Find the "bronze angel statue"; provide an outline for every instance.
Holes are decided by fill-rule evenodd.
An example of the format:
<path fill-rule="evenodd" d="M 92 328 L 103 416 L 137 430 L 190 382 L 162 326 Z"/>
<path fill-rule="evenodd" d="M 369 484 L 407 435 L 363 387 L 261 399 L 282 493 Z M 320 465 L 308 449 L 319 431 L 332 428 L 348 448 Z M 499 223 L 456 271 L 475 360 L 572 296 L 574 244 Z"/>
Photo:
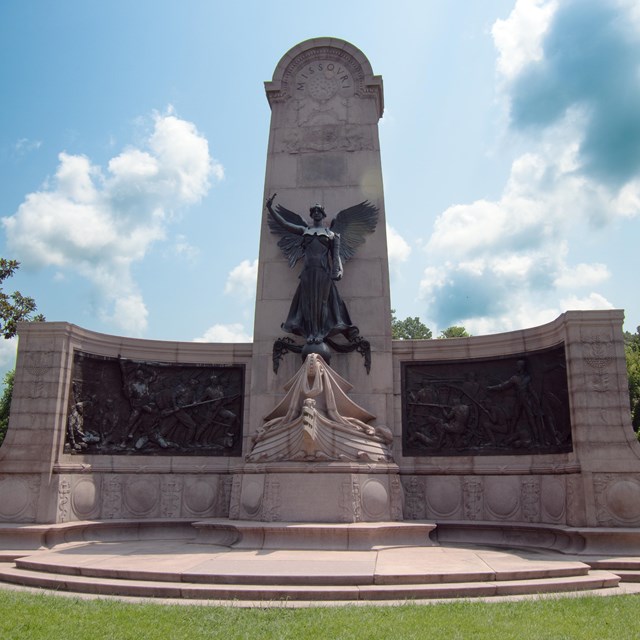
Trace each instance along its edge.
<path fill-rule="evenodd" d="M 290 267 L 294 267 L 299 260 L 303 260 L 303 265 L 299 278 L 299 283 L 291 304 L 287 319 L 281 326 L 284 331 L 304 338 L 308 347 L 303 348 L 303 354 L 314 351 L 324 356 L 324 348 L 315 349 L 310 345 L 321 345 L 329 338 L 341 334 L 351 342 L 358 336 L 359 330 L 352 322 L 345 304 L 335 285 L 335 281 L 340 280 L 343 274 L 343 265 L 355 254 L 357 247 L 365 241 L 365 234 L 374 233 L 378 217 L 378 208 L 366 201 L 341 211 L 336 215 L 329 228 L 323 222 L 326 215 L 323 207 L 317 204 L 310 208 L 311 225 L 307 224 L 299 215 L 280 205 L 272 208 L 275 194 L 267 200 L 266 205 L 269 213 L 268 222 L 271 232 L 281 236 L 278 245 L 288 260 Z"/>

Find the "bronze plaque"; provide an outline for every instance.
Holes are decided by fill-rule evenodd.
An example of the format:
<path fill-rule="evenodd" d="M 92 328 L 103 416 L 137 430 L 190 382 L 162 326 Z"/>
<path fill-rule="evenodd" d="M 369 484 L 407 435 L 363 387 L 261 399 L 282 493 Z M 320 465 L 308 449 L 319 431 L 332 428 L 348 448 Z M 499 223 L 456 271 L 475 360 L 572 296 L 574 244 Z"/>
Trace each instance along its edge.
<path fill-rule="evenodd" d="M 245 365 L 208 365 L 147 362 L 93 355 L 75 351 L 72 381 L 68 404 L 65 452 L 98 455 L 178 455 L 241 456 Z"/>
<path fill-rule="evenodd" d="M 427 362 L 402 362 L 403 456 L 451 456 L 567 453 L 572 450 L 570 416 L 564 345 L 504 358 Z"/>

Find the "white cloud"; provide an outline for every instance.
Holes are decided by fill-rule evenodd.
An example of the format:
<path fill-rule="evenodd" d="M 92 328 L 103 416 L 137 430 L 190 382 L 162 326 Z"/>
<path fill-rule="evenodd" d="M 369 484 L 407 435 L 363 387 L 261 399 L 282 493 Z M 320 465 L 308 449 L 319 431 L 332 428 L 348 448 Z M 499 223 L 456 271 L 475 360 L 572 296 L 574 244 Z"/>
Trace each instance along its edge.
<path fill-rule="evenodd" d="M 615 212 L 624 217 L 636 217 L 640 212 L 640 178 L 636 178 L 623 186 L 612 202 L 612 207 Z"/>
<path fill-rule="evenodd" d="M 436 251 L 458 257 L 468 256 L 474 252 L 498 241 L 502 238 L 502 231 L 508 223 L 507 212 L 496 203 L 481 200 L 468 205 L 455 205 L 449 208 L 435 220 L 433 233 L 425 248 L 427 252 Z"/>
<path fill-rule="evenodd" d="M 424 248 L 429 261 L 420 284 L 420 296 L 425 300 L 429 323 L 439 328 L 462 323 L 473 333 L 504 331 L 549 321 L 568 308 L 611 308 L 610 304 L 597 291 L 585 294 L 583 290 L 603 284 L 611 276 L 607 266 L 600 263 L 568 263 L 569 246 L 576 227 L 597 226 L 622 214 L 616 205 L 618 194 L 581 176 L 568 159 L 566 136 L 555 145 L 546 138 L 540 140 L 537 149 L 516 159 L 501 198 L 495 201 L 480 200 L 469 204 L 452 206 L 437 218 L 431 237 Z"/>
<path fill-rule="evenodd" d="M 12 369 L 15 367 L 18 337 L 7 339 L 0 339 L 0 370 L 5 370 Z M 0 384 L 2 381 L 0 378 Z"/>
<path fill-rule="evenodd" d="M 90 204 L 94 202 L 99 194 L 93 180 L 101 180 L 100 168 L 92 166 L 87 157 L 71 155 L 61 152 L 59 156 L 60 163 L 56 173 L 57 193 L 60 197 L 67 199 L 77 204 Z"/>
<path fill-rule="evenodd" d="M 601 283 L 607 280 L 611 275 L 607 265 L 597 263 L 591 264 L 580 263 L 574 267 L 566 266 L 558 275 L 555 281 L 556 286 L 566 288 L 572 288 L 593 286 Z"/>
<path fill-rule="evenodd" d="M 42 145 L 42 141 L 38 140 L 31 140 L 27 138 L 20 138 L 14 145 L 14 149 L 18 154 L 23 155 L 31 151 L 39 149 Z"/>
<path fill-rule="evenodd" d="M 190 244 L 185 236 L 180 234 L 176 238 L 174 247 L 174 251 L 177 256 L 186 260 L 191 263 L 195 263 L 200 254 L 199 248 Z"/>
<path fill-rule="evenodd" d="M 625 29 L 633 6 L 628 0 L 547 2 L 519 0 L 508 19 L 494 24 L 493 35 L 499 54 L 498 69 L 506 81 L 501 87 L 512 107 L 512 125 L 519 135 L 519 144 L 529 144 L 529 151 L 516 158 L 500 198 L 494 201 L 483 200 L 451 206 L 436 219 L 431 237 L 424 247 L 428 259 L 420 286 L 430 326 L 440 328 L 462 323 L 474 334 L 517 329 L 547 322 L 567 309 L 604 309 L 613 307 L 598 287 L 612 277 L 606 263 L 570 263 L 575 236 L 640 214 L 640 162 L 635 141 L 640 138 L 636 109 L 632 119 L 621 88 L 629 87 L 630 105 L 640 104 L 640 30 L 632 38 Z M 594 63 L 602 57 L 601 68 Z"/>
<path fill-rule="evenodd" d="M 113 158 L 109 161 L 108 168 L 113 178 L 113 183 L 116 184 L 119 180 L 124 182 L 130 180 L 134 183 L 138 180 L 151 178 L 157 176 L 159 169 L 159 161 L 148 153 L 135 148 L 131 148 L 117 156 Z"/>
<path fill-rule="evenodd" d="M 110 316 L 106 311 L 102 315 L 104 321 L 111 323 L 123 330 L 128 330 L 135 334 L 141 334 L 147 326 L 147 321 L 148 313 L 142 297 L 139 293 L 134 291 L 129 294 L 122 295 L 115 300 L 113 312 Z"/>
<path fill-rule="evenodd" d="M 546 156 L 541 153 L 527 153 L 513 161 L 510 177 L 499 201 L 479 200 L 470 204 L 456 205 L 449 208 L 436 219 L 432 235 L 425 247 L 426 252 L 445 256 L 449 259 L 469 260 L 474 256 L 496 256 L 503 252 L 534 250 L 554 240 L 570 219 L 581 214 L 574 210 L 580 207 L 586 199 L 582 191 L 584 184 L 570 173 L 563 172 L 557 163 L 558 157 L 554 149 L 549 149 Z M 571 209 L 566 208 L 567 200 L 572 201 Z"/>
<path fill-rule="evenodd" d="M 523 327 L 531 327 L 543 325 L 558 317 L 563 310 L 557 307 L 549 308 L 529 303 L 525 300 L 519 300 L 515 306 L 507 313 L 496 316 L 484 316 L 468 318 L 464 318 L 455 324 L 464 326 L 471 335 L 486 335 L 501 332 L 517 330 Z M 447 327 L 437 327 L 438 332 Z"/>
<path fill-rule="evenodd" d="M 388 225 L 386 226 L 387 236 L 388 256 L 391 269 L 398 267 L 399 263 L 404 262 L 408 259 L 411 252 L 411 248 L 401 235 L 391 227 Z"/>
<path fill-rule="evenodd" d="M 497 20 L 492 27 L 492 34 L 495 45 L 499 52 L 499 56 L 497 64 L 499 71 L 508 79 L 514 77 L 530 62 L 539 60 L 543 57 L 542 44 L 543 37 L 547 30 L 551 19 L 557 7 L 557 2 L 541 0 L 518 0 L 514 8 L 508 18 L 504 20 Z"/>
<path fill-rule="evenodd" d="M 194 124 L 171 115 L 163 117 L 156 115 L 155 119 L 156 123 L 154 131 L 149 141 L 149 146 L 158 160 L 162 169 L 163 185 L 173 194 L 177 194 L 180 200 L 187 202 L 197 202 L 205 195 L 209 187 L 209 180 L 211 173 L 218 180 L 223 180 L 224 172 L 222 165 L 210 159 L 207 139 L 199 134 Z"/>
<path fill-rule="evenodd" d="M 629 13 L 630 20 L 637 31 L 640 32 L 640 4 L 635 0 L 618 0 L 619 5 L 623 8 L 627 10 Z"/>
<path fill-rule="evenodd" d="M 256 258 L 254 261 L 244 260 L 230 271 L 226 281 L 224 290 L 225 294 L 237 295 L 246 299 L 250 299 L 255 296 L 256 290 L 258 263 Z"/>
<path fill-rule="evenodd" d="M 588 295 L 581 297 L 573 295 L 561 301 L 561 305 L 566 309 L 581 310 L 601 309 L 604 310 L 614 308 L 614 305 L 608 301 L 605 297 L 597 293 L 593 292 Z"/>
<path fill-rule="evenodd" d="M 202 337 L 194 339 L 194 342 L 246 343 L 252 341 L 252 336 L 246 332 L 243 325 L 239 323 L 231 324 L 216 324 L 206 330 Z"/>
<path fill-rule="evenodd" d="M 152 131 L 140 148 L 129 147 L 109 161 L 106 172 L 83 155 L 59 154 L 59 164 L 54 178 L 39 191 L 27 195 L 15 214 L 3 219 L 9 251 L 28 268 L 55 266 L 62 275 L 66 269 L 80 274 L 92 282 L 101 300 L 101 316 L 126 332 L 140 336 L 147 326 L 147 312 L 143 298 L 131 274 L 131 265 L 144 257 L 153 243 L 165 237 L 167 226 L 177 211 L 200 200 L 209 190 L 211 178 L 223 179 L 223 167 L 210 158 L 207 140 L 198 132 L 194 124 L 181 119 L 171 112 L 164 115 L 154 114 Z M 188 253 L 187 244 L 178 242 L 178 250 Z"/>
<path fill-rule="evenodd" d="M 426 269 L 421 285 L 421 292 L 427 303 L 427 324 L 438 332 L 451 324 L 463 325 L 473 336 L 513 330 L 540 325 L 551 321 L 567 310 L 580 309 L 609 309 L 614 307 L 603 295 L 596 292 L 582 294 L 562 292 L 556 286 L 538 282 L 540 274 L 536 272 L 536 260 L 529 260 L 530 268 L 522 268 L 527 263 L 526 259 L 519 263 L 515 261 L 511 270 L 504 264 L 498 265 L 496 261 L 485 260 L 466 265 L 447 263 L 441 267 Z M 579 265 L 578 272 L 588 272 L 596 281 L 598 270 L 589 265 Z M 561 271 L 566 265 L 560 260 L 543 268 Z M 547 256 L 539 255 L 541 261 L 549 260 Z"/>
<path fill-rule="evenodd" d="M 543 132 L 561 121 L 570 110 L 582 111 L 581 137 L 577 154 L 581 173 L 592 180 L 617 188 L 640 174 L 640 129 L 637 115 L 640 109 L 640 32 L 637 6 L 627 0 L 564 0 L 557 4 L 544 33 L 538 56 L 513 70 L 503 87 L 509 104 L 511 128 L 528 135 Z M 505 30 L 517 39 L 517 29 L 512 25 Z"/>

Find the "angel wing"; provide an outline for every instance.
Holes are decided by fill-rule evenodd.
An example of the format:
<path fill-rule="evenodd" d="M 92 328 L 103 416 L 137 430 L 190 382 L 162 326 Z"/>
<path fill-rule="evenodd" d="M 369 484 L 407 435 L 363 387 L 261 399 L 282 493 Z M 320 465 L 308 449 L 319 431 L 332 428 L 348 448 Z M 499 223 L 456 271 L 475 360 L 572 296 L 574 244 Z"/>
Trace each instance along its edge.
<path fill-rule="evenodd" d="M 275 219 L 271 215 L 267 215 L 267 220 L 270 232 L 281 236 L 278 244 L 288 261 L 290 267 L 293 268 L 299 259 L 304 257 L 303 236 L 292 233 L 286 229 Z M 275 207 L 276 212 L 289 222 L 303 227 L 307 226 L 306 222 L 296 213 L 289 210 L 279 204 Z"/>
<path fill-rule="evenodd" d="M 357 249 L 365 240 L 365 234 L 369 234 L 374 232 L 378 221 L 378 208 L 367 201 L 365 201 L 339 212 L 331 223 L 331 230 L 335 233 L 340 234 L 340 258 L 344 263 L 353 257 Z"/>

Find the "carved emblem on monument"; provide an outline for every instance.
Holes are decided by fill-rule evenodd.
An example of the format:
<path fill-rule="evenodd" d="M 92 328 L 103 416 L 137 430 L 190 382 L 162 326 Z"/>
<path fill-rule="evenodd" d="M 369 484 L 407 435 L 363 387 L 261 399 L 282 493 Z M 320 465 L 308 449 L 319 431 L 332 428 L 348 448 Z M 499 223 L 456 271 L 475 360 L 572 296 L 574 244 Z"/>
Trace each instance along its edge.
<path fill-rule="evenodd" d="M 294 80 L 294 95 L 297 100 L 298 120 L 298 125 L 313 124 L 325 124 L 342 123 L 347 121 L 349 104 L 349 98 L 354 95 L 354 83 L 351 73 L 342 62 L 328 59 L 312 60 L 298 70 Z"/>
<path fill-rule="evenodd" d="M 409 520 L 417 520 L 426 518 L 426 495 L 424 478 L 419 478 L 415 476 L 409 476 L 404 487 L 404 497 L 405 517 Z"/>
<path fill-rule="evenodd" d="M 583 336 L 582 341 L 584 359 L 587 365 L 595 371 L 594 375 L 589 375 L 589 380 L 592 391 L 599 393 L 606 393 L 610 387 L 610 379 L 607 370 L 614 360 L 612 352 L 612 345 L 609 338 L 601 334 Z"/>
<path fill-rule="evenodd" d="M 464 514 L 467 520 L 477 520 L 481 519 L 483 503 L 483 483 L 481 479 L 477 478 L 465 478 L 463 485 Z"/>
<path fill-rule="evenodd" d="M 44 386 L 44 377 L 47 371 L 52 367 L 53 355 L 51 352 L 33 352 L 28 355 L 26 362 L 23 369 L 33 378 L 33 384 L 30 392 L 29 397 L 34 399 L 42 397 Z"/>
<path fill-rule="evenodd" d="M 522 512 L 525 520 L 529 522 L 538 522 L 540 519 L 540 487 L 538 478 L 523 478 L 521 488 Z"/>
<path fill-rule="evenodd" d="M 357 249 L 365 240 L 365 235 L 375 231 L 378 217 L 378 208 L 365 201 L 339 212 L 328 229 L 323 222 L 326 215 L 323 207 L 317 204 L 309 210 L 313 222 L 310 226 L 297 214 L 280 205 L 272 207 L 275 194 L 265 203 L 269 214 L 268 221 L 271 232 L 281 236 L 278 244 L 293 269 L 299 260 L 303 262 L 299 284 L 292 301 L 287 319 L 282 325 L 283 331 L 302 337 L 305 341 L 305 345 L 295 345 L 292 341 L 280 340 L 274 346 L 274 371 L 278 371 L 279 359 L 288 351 L 300 352 L 303 358 L 312 353 L 320 354 L 328 365 L 331 359 L 331 349 L 342 353 L 358 350 L 365 358 L 365 365 L 368 372 L 370 366 L 369 345 L 359 334 L 359 329 L 352 322 L 345 304 L 334 283 L 343 277 L 343 264 L 353 257 Z M 339 335 L 346 339 L 346 343 L 335 342 L 334 338 Z"/>
<path fill-rule="evenodd" d="M 385 462 L 391 460 L 390 446 L 393 434 L 385 427 L 368 425 L 375 417 L 348 398 L 347 393 L 353 387 L 327 365 L 318 354 L 310 354 L 298 372 L 284 387 L 287 392 L 284 398 L 266 418 L 262 428 L 254 435 L 252 451 L 247 457 L 249 462 L 300 461 L 334 461 Z"/>
<path fill-rule="evenodd" d="M 363 126 L 352 124 L 337 125 L 329 124 L 327 125 L 302 127 L 285 130 L 282 138 L 278 145 L 278 150 L 292 154 L 303 153 L 313 153 L 331 151 L 343 151 L 350 152 L 362 150 L 373 150 L 373 143 L 370 130 Z"/>

